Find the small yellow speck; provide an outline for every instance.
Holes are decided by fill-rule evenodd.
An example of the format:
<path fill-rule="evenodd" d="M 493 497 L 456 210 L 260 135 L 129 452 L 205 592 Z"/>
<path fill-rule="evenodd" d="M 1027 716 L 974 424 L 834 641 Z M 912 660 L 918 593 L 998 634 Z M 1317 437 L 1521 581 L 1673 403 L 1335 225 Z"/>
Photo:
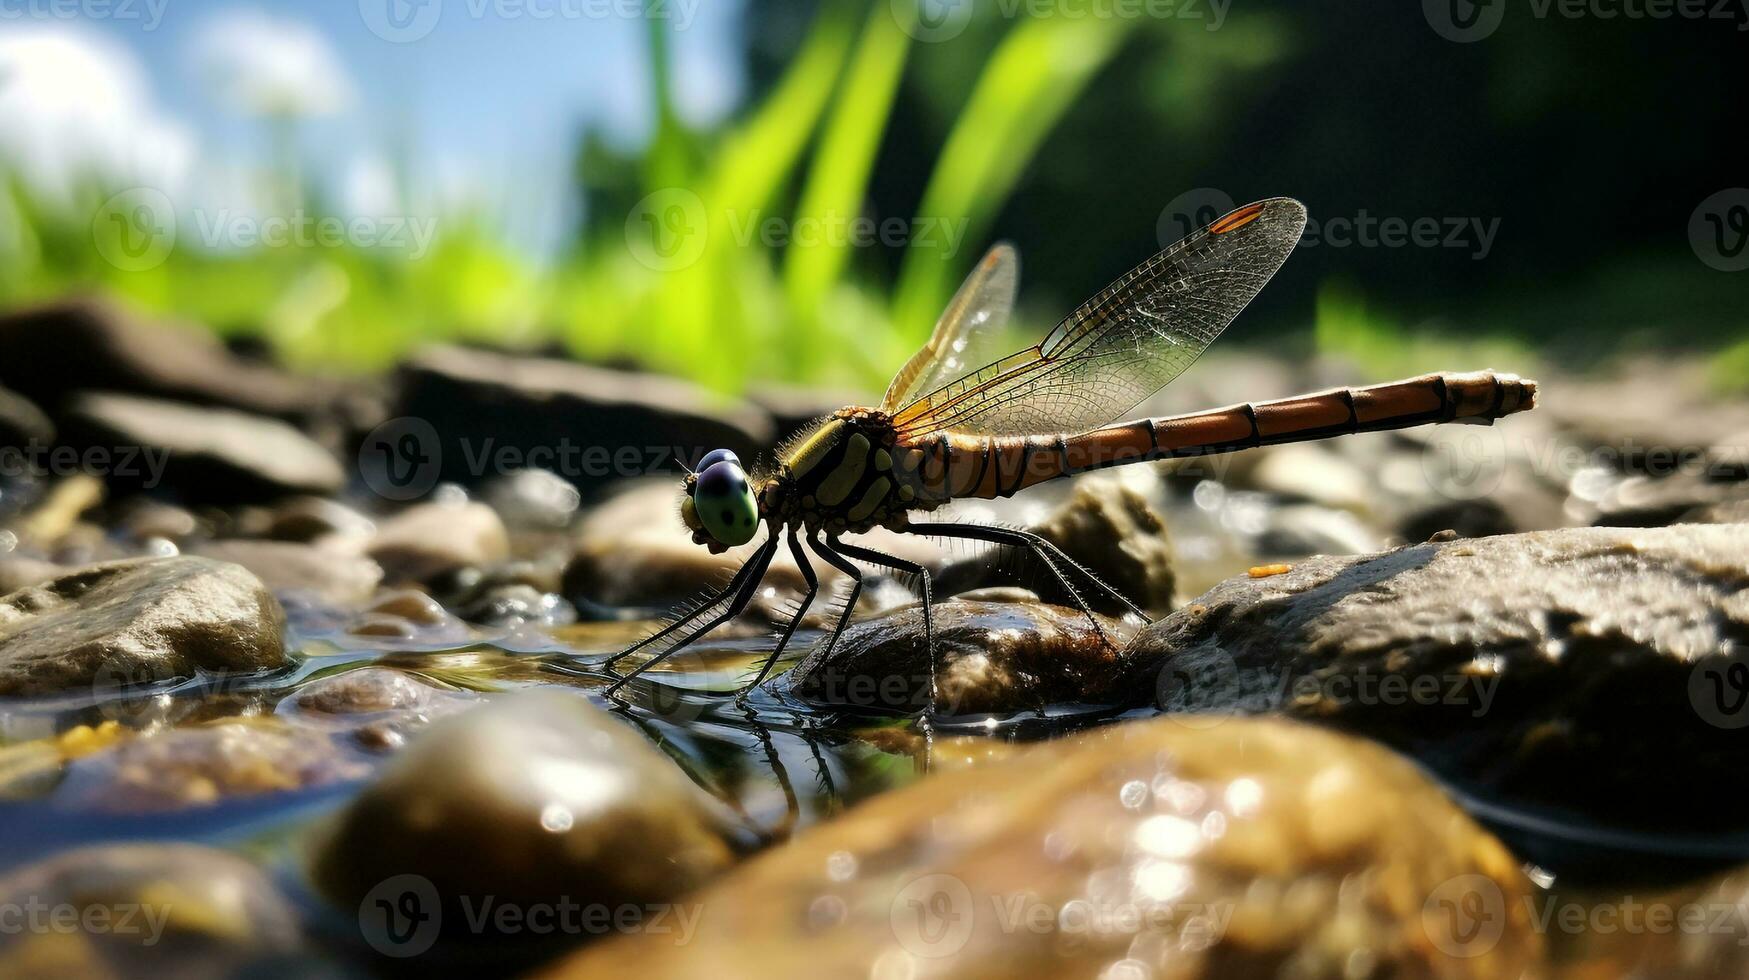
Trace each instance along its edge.
<path fill-rule="evenodd" d="M 915 491 L 911 485 L 904 485 L 899 488 L 898 494 L 899 498 L 904 501 L 909 501 L 915 498 Z"/>
<path fill-rule="evenodd" d="M 877 470 L 883 471 L 890 470 L 892 463 L 892 457 L 885 449 L 875 451 L 875 461 Z"/>
<path fill-rule="evenodd" d="M 1287 573 L 1292 569 L 1293 565 L 1284 563 L 1278 563 L 1249 567 L 1247 574 L 1254 579 L 1264 578 Z"/>

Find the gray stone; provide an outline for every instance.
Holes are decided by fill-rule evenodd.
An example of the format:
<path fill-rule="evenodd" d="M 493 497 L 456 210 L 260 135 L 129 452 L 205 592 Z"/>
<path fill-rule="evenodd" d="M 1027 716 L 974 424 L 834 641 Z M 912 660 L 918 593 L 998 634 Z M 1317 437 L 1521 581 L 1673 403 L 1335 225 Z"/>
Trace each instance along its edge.
<path fill-rule="evenodd" d="M 394 583 L 423 582 L 459 569 L 478 568 L 508 559 L 510 551 L 508 533 L 500 517 L 489 507 L 481 503 L 444 501 L 417 504 L 383 520 L 367 553 L 383 567 L 387 580 Z"/>
<path fill-rule="evenodd" d="M 874 977 L 917 973 L 936 978 L 1172 977 L 1187 980 L 1233 977 L 1540 977 L 1546 945 L 1532 918 L 1536 892 L 1514 858 L 1405 761 L 1365 741 L 1281 721 L 1229 720 L 1212 728 L 1176 718 L 1114 726 L 1024 748 L 1003 759 L 943 773 L 876 797 L 745 865 L 698 894 L 698 929 L 685 943 L 662 935 L 616 937 L 562 961 L 547 977 L 678 976 Z M 1466 917 L 1476 899 L 1488 917 Z"/>
<path fill-rule="evenodd" d="M 44 921 L 0 931 L 0 974 L 11 976 L 113 977 L 130 976 L 221 977 L 286 970 L 304 938 L 296 909 L 261 868 L 234 854 L 195 844 L 143 843 L 99 845 L 74 849 L 12 871 L 0 879 L 0 903 L 23 914 L 34 908 Z M 79 928 L 64 928 L 68 914 L 53 910 L 71 909 Z"/>
<path fill-rule="evenodd" d="M 72 398 L 64 425 L 68 441 L 91 452 L 106 451 L 112 458 L 103 475 L 113 485 L 130 489 L 154 489 L 160 481 L 191 502 L 246 503 L 295 493 L 333 493 L 345 483 L 344 471 L 331 453 L 293 427 L 275 419 L 227 409 L 199 407 L 174 402 L 101 392 L 86 392 Z M 136 447 L 144 451 L 126 455 Z"/>
<path fill-rule="evenodd" d="M 261 582 L 240 566 L 206 558 L 181 556 L 168 558 L 127 560 L 90 566 L 0 598 L 0 695 L 39 695 L 75 689 L 106 688 L 192 676 L 200 671 L 251 672 L 284 666 L 283 610 Z"/>
<path fill-rule="evenodd" d="M 936 646 L 932 675 L 920 605 L 905 606 L 848 627 L 825 658 L 817 648 L 792 670 L 790 683 L 797 695 L 816 703 L 898 713 L 918 712 L 929 706 L 933 690 L 935 713 L 943 715 L 1032 710 L 1063 703 L 1110 704 L 1146 703 L 1153 691 L 1148 664 L 1135 664 L 1119 650 L 1104 642 L 1084 614 L 1063 607 L 1033 603 L 987 602 L 960 598 L 937 603 L 932 609 Z M 1119 647 L 1135 628 L 1101 616 L 1101 624 Z"/>
<path fill-rule="evenodd" d="M 561 900 L 614 907 L 672 901 L 730 865 L 734 857 L 719 807 L 635 730 L 575 695 L 545 691 L 515 694 L 433 724 L 390 763 L 384 773 L 335 819 L 313 854 L 313 877 L 321 889 L 349 914 L 378 883 L 397 875 L 414 874 L 427 878 L 440 898 L 445 937 L 490 942 L 497 933 L 468 935 L 466 910 L 491 895 L 496 903 L 525 908 Z"/>
<path fill-rule="evenodd" d="M 190 553 L 240 565 L 256 575 L 276 595 L 305 595 L 333 605 L 349 606 L 361 603 L 370 598 L 383 577 L 382 569 L 370 559 L 321 547 L 285 541 L 233 539 L 205 542 L 192 548 Z"/>
<path fill-rule="evenodd" d="M 1420 545 L 1364 557 L 1318 558 L 1229 580 L 1138 635 L 1127 650 L 1132 659 L 1161 663 L 1160 698 L 1172 711 L 1281 712 L 1365 733 L 1407 751 L 1452 780 L 1509 801 L 1562 806 L 1615 822 L 1657 827 L 1742 827 L 1749 793 L 1740 777 L 1749 707 L 1726 698 L 1715 704 L 1709 678 L 1728 680 L 1749 639 L 1749 526 L 1687 525 L 1661 529 L 1571 529 Z"/>

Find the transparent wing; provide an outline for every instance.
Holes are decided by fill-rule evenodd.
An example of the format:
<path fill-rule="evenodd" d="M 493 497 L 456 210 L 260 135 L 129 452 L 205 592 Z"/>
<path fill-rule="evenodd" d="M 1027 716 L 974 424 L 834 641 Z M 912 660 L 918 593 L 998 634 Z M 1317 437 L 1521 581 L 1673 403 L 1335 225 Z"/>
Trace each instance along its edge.
<path fill-rule="evenodd" d="M 893 415 L 900 437 L 912 439 L 943 431 L 997 435 L 1043 435 L 1086 431 L 1116 420 L 1185 370 L 1217 337 L 1273 276 L 1301 237 L 1307 215 L 1302 204 L 1289 198 L 1274 198 L 1240 207 L 1147 261 L 1100 292 L 1062 322 L 1038 346 L 1003 358 L 911 401 Z"/>
<path fill-rule="evenodd" d="M 994 245 L 967 277 L 939 319 L 928 342 L 909 359 L 892 380 L 880 407 L 889 414 L 916 396 L 964 376 L 986 361 L 984 357 L 998 351 L 979 351 L 979 340 L 999 336 L 1011 313 L 1018 285 L 1019 267 L 1017 251 L 1006 242 Z"/>

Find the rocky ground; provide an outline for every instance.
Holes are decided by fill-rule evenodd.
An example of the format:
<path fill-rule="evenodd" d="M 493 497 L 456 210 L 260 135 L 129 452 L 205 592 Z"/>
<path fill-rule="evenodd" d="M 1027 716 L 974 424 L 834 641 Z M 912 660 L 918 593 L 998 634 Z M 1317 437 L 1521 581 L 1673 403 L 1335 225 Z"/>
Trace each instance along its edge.
<path fill-rule="evenodd" d="M 552 975 L 1268 977 L 1738 977 L 1749 971 L 1749 820 L 1743 813 L 1749 682 L 1749 403 L 1714 399 L 1681 364 L 1640 364 L 1631 378 L 1542 377 L 1541 406 L 1492 427 L 1452 426 L 1113 471 L 953 515 L 1032 527 L 1144 606 L 1152 623 L 1103 604 L 1092 621 L 1023 557 L 880 532 L 870 544 L 931 568 L 939 646 L 929 657 L 911 582 L 871 575 L 849 629 L 828 656 L 818 646 L 846 585 L 831 568 L 779 677 L 741 703 L 727 696 L 770 649 L 806 581 L 782 555 L 746 614 L 608 701 L 602 660 L 739 565 L 691 544 L 677 517 L 675 460 L 724 446 L 749 459 L 809 416 L 855 396 L 786 390 L 730 403 L 676 380 L 459 347 L 429 350 L 386 378 L 342 382 L 299 375 L 189 329 L 86 300 L 0 317 L 0 976 L 323 975 L 539 971 Z M 1165 413 L 1365 379 L 1342 367 L 1232 355 L 1208 360 L 1142 411 Z"/>

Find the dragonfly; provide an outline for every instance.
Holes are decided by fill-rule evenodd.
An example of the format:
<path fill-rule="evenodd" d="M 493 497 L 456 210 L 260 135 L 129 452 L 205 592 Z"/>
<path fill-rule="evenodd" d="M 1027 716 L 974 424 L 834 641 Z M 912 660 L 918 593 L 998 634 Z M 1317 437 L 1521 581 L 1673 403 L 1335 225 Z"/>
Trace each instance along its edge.
<path fill-rule="evenodd" d="M 826 657 L 845 629 L 863 588 L 861 563 L 907 574 L 920 591 L 926 645 L 934 652 L 931 576 L 926 566 L 843 538 L 874 529 L 1026 549 L 1110 643 L 1082 590 L 1107 596 L 1145 621 L 1144 611 L 1044 537 L 1023 528 L 929 520 L 926 516 L 956 500 L 1002 498 L 1047 481 L 1128 463 L 1217 454 L 1349 434 L 1458 421 L 1487 422 L 1535 407 L 1537 382 L 1494 370 L 1434 373 L 1391 383 L 1342 388 L 1167 417 L 1123 420 L 1134 408 L 1190 367 L 1267 284 L 1300 240 L 1308 216 L 1301 202 L 1280 196 L 1238 207 L 1141 264 L 1081 305 L 1035 346 L 985 362 L 972 353 L 1002 333 L 1018 291 L 1018 259 L 1014 248 L 998 243 L 974 268 L 938 320 L 927 343 L 900 368 L 877 407 L 848 406 L 806 427 L 751 472 L 728 450 L 710 451 L 684 479 L 679 513 L 694 542 L 718 554 L 767 534 L 729 582 L 641 641 L 606 660 L 617 679 L 608 696 L 746 609 L 780 546 L 786 545 L 807 583 L 799 604 L 742 697 L 767 680 L 821 589 L 809 552 L 848 578 L 849 592 L 819 655 Z M 615 665 L 643 650 L 651 651 L 632 671 L 619 675 Z"/>

